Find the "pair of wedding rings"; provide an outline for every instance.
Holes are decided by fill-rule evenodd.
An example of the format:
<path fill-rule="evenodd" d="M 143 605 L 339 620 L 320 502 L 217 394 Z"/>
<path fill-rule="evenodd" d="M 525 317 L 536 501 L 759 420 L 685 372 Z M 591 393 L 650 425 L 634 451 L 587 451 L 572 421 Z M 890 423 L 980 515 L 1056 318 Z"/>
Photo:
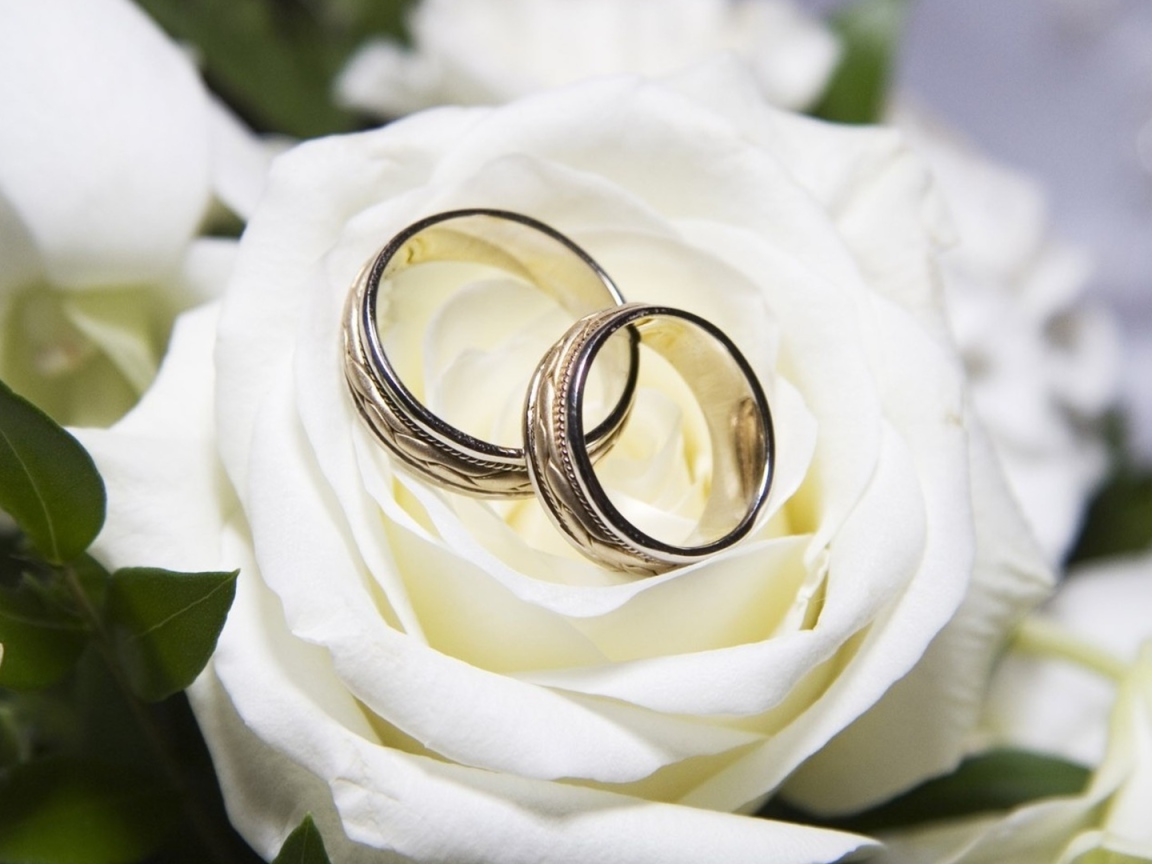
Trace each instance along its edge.
<path fill-rule="evenodd" d="M 767 498 L 774 467 L 774 433 L 766 396 L 748 363 L 728 337 L 713 324 L 689 312 L 663 306 L 626 303 L 608 275 L 575 243 L 545 224 L 521 214 L 501 210 L 473 209 L 444 212 L 415 223 L 391 239 L 357 276 L 346 305 L 343 336 L 346 379 L 358 411 L 376 437 L 405 469 L 426 481 L 463 494 L 482 497 L 538 496 L 554 524 L 585 556 L 606 567 L 649 576 L 691 563 L 731 546 L 752 530 Z M 381 288 L 407 269 L 429 262 L 461 262 L 493 266 L 546 292 L 577 320 L 542 359 L 529 386 L 523 416 L 524 448 L 497 446 L 461 431 L 430 411 L 403 383 L 382 346 L 377 317 Z M 690 536 L 676 544 L 652 537 L 620 514 L 593 469 L 594 462 L 611 448 L 627 424 L 638 380 L 641 342 L 664 357 L 683 379 L 699 402 L 712 445 L 712 478 L 702 513 Z M 584 394 L 594 360 L 604 364 L 612 386 L 607 417 L 585 433 Z"/>

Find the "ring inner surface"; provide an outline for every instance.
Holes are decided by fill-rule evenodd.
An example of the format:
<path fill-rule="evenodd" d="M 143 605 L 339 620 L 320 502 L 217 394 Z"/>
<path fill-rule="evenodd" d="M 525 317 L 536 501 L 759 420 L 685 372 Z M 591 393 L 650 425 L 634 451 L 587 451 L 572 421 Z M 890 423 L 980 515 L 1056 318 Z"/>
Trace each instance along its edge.
<path fill-rule="evenodd" d="M 578 375 L 595 365 L 600 346 L 622 341 L 624 327 L 630 323 L 640 334 L 642 348 L 660 355 L 675 371 L 696 402 L 711 445 L 710 475 L 699 481 L 705 484 L 705 502 L 698 521 L 685 537 L 674 540 L 653 536 L 622 515 L 589 462 L 582 474 L 588 480 L 588 492 L 599 501 L 618 531 L 636 544 L 665 552 L 703 555 L 734 542 L 750 528 L 766 494 L 771 473 L 772 431 L 762 391 L 747 365 L 741 363 L 717 334 L 674 310 L 662 310 L 657 314 L 617 319 L 610 334 L 605 334 L 590 349 L 588 360 Z M 641 381 L 645 380 L 645 365 L 656 359 L 646 350 L 640 351 Z M 581 390 L 576 383 L 570 397 L 579 417 Z"/>
<path fill-rule="evenodd" d="M 368 338 L 379 364 L 412 414 L 442 440 L 483 453 L 522 456 L 520 426 L 524 392 L 539 359 L 577 317 L 620 303 L 618 291 L 590 258 L 542 225 L 484 212 L 468 212 L 430 224 L 386 247 L 375 265 L 378 281 L 370 298 L 375 314 Z M 630 346 L 620 342 L 607 350 L 605 368 L 591 384 L 594 425 L 590 438 L 597 440 L 619 424 L 629 406 L 635 377 Z M 448 398 L 436 399 L 428 380 L 446 375 L 456 375 Z M 444 322 L 442 344 L 426 346 L 425 333 Z M 450 315 L 452 304 L 459 304 L 456 315 Z"/>

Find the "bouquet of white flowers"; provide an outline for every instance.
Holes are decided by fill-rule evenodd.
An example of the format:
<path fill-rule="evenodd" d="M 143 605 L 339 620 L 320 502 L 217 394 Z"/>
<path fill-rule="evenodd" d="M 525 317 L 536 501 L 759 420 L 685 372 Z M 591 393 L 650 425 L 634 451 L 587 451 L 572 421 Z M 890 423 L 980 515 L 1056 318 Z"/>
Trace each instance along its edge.
<path fill-rule="evenodd" d="M 825 20 L 787 0 L 463 0 L 186 3 L 170 0 L 0 0 L 0 861 L 57 864 L 164 862 L 779 862 L 1152 862 L 1152 476 L 1126 445 L 1122 332 L 1092 276 L 1091 251 L 1062 238 L 1037 181 L 993 161 L 900 91 L 893 78 L 911 2 L 854 0 Z"/>

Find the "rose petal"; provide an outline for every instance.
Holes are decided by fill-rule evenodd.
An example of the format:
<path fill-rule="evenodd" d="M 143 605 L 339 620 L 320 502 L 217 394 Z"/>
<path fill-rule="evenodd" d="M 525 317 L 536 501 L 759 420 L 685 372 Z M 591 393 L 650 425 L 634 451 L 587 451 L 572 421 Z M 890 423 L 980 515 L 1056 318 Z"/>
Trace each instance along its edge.
<path fill-rule="evenodd" d="M 42 264 L 32 237 L 12 204 L 6 199 L 0 187 L 0 259 L 4 264 L 0 271 L 0 305 L 10 299 L 12 292 L 43 278 Z"/>
<path fill-rule="evenodd" d="M 1095 672 L 1075 666 L 1011 654 L 994 680 L 988 709 L 993 740 L 1053 753 L 1087 764 L 1097 764 L 1103 757 L 1107 740 L 1107 718 L 1114 700 L 1114 686 Z M 1071 572 L 1042 614 L 1061 628 L 1126 662 L 1135 660 L 1140 643 L 1152 634 L 1146 611 L 1152 607 L 1152 556 L 1141 554 L 1082 565 Z"/>
<path fill-rule="evenodd" d="M 219 503 L 231 498 L 212 445 L 213 418 L 211 361 L 218 308 L 206 307 L 183 316 L 177 323 L 169 351 L 155 383 L 135 409 L 111 430 L 81 429 L 73 431 L 92 455 L 105 480 L 108 496 L 108 511 L 104 527 L 92 550 L 109 567 L 148 565 L 181 570 L 212 570 L 237 566 L 223 559 L 220 546 L 224 517 Z"/>
<path fill-rule="evenodd" d="M 911 672 L 894 685 L 872 709 L 821 749 L 789 781 L 784 792 L 790 799 L 815 811 L 852 812 L 900 793 L 928 775 L 953 769 L 966 750 L 969 733 L 979 718 L 994 663 L 999 659 L 1005 639 L 1016 627 L 1021 616 L 1049 593 L 1053 580 L 1029 534 L 1021 513 L 1013 505 L 985 434 L 974 428 L 970 447 L 974 499 L 985 503 L 975 510 L 978 542 L 972 585 L 963 604 Z"/>
<path fill-rule="evenodd" d="M 879 859 L 886 863 L 934 860 L 944 864 L 973 864 L 1000 860 L 1072 863 L 1090 858 L 1143 860 L 1152 856 L 1152 838 L 1146 813 L 1152 798 L 1152 642 L 1148 644 L 1122 683 L 1111 715 L 1108 754 L 1082 795 L 1046 799 L 1016 808 L 1003 818 L 989 817 L 941 827 L 934 825 L 885 837 L 886 851 Z"/>
<path fill-rule="evenodd" d="M 219 200 L 245 221 L 253 214 L 264 188 L 276 145 L 260 141 L 221 101 L 210 97 L 207 104 L 207 119 L 211 153 L 212 187 Z"/>
<path fill-rule="evenodd" d="M 674 719 L 652 717 L 644 730 L 630 728 L 558 694 L 471 666 L 428 648 L 418 639 L 392 629 L 368 590 L 345 524 L 341 524 L 316 491 L 315 465 L 286 455 L 301 452 L 296 423 L 284 383 L 269 395 L 255 431 L 259 445 L 250 462 L 247 510 L 261 573 L 284 603 L 291 629 L 298 637 L 327 647 L 345 684 L 375 712 L 440 754 L 461 763 L 537 777 L 586 777 L 607 782 L 624 782 L 644 777 L 666 764 L 703 750 L 731 748 L 742 738 L 704 729 L 690 752 L 683 751 Z M 287 544 L 263 539 L 284 536 L 299 525 L 309 525 L 308 544 Z M 519 729 L 515 742 L 507 739 L 500 730 Z M 552 730 L 566 729 L 564 741 L 558 741 Z"/>
<path fill-rule="evenodd" d="M 561 783 L 547 783 L 463 767 L 400 752 L 381 745 L 373 732 L 346 712 L 355 711 L 345 695 L 316 686 L 324 652 L 295 643 L 277 620 L 278 603 L 252 581 L 242 579 L 215 669 L 245 725 L 267 743 L 314 774 L 328 779 L 345 830 L 358 843 L 390 849 L 415 861 L 467 860 L 481 862 L 620 860 L 622 851 L 637 864 L 697 863 L 703 855 L 722 854 L 725 861 L 743 861 L 820 862 L 834 860 L 869 843 L 863 837 L 659 803 Z M 270 842 L 286 833 L 283 825 L 261 824 L 284 815 L 250 807 L 239 796 L 244 788 L 225 786 L 225 792 L 248 837 Z M 218 760 L 242 760 L 254 743 L 234 727 L 234 736 L 216 738 Z M 196 688 L 201 691 L 211 684 L 202 678 Z M 254 681 L 250 669 L 261 670 Z"/>
<path fill-rule="evenodd" d="M 148 281 L 170 269 L 191 237 L 207 203 L 209 192 L 206 97 L 190 61 L 133 5 L 123 0 L 47 0 L 43 2 L 6 4 L 0 31 L 0 104 L 5 108 L 0 130 L 0 189 L 24 220 L 40 249 L 48 274 L 55 284 L 83 287 L 105 283 L 131 284 Z"/>
<path fill-rule="evenodd" d="M 416 152 L 433 153 L 464 133 L 473 121 L 470 112 L 443 110 L 391 125 L 387 136 L 369 132 L 363 140 L 380 143 L 364 149 L 359 136 L 335 137 L 311 141 L 276 159 L 269 174 L 265 205 L 247 226 L 242 244 L 244 250 L 221 319 L 218 361 L 223 367 L 247 370 L 221 380 L 218 398 L 219 415 L 227 421 L 221 428 L 219 448 L 234 484 L 243 489 L 251 431 L 268 378 L 291 351 L 306 296 L 323 258 L 343 231 L 349 218 L 372 202 L 392 199 L 396 208 L 411 212 L 412 202 L 399 197 L 425 179 L 411 169 L 398 170 L 390 155 Z M 360 258 L 349 263 L 345 287 L 374 248 L 369 244 Z M 269 303 L 263 285 L 277 284 L 276 303 Z M 376 248 L 407 224 L 394 225 L 392 233 L 376 240 Z M 333 299 L 333 309 L 342 305 L 346 288 Z"/>
<path fill-rule="evenodd" d="M 112 361 L 137 392 L 143 392 L 153 380 L 157 371 L 158 361 L 153 341 L 153 324 L 147 302 L 138 290 L 105 291 L 89 292 L 63 298 L 61 304 L 64 315 L 70 323 Z"/>

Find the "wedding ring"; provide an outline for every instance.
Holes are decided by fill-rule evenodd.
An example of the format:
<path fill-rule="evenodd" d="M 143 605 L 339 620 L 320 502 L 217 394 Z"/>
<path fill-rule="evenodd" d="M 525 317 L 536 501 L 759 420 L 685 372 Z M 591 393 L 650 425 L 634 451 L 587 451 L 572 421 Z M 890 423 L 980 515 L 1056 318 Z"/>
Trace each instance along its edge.
<path fill-rule="evenodd" d="M 544 223 L 518 213 L 487 209 L 445 211 L 417 222 L 395 236 L 365 266 L 351 289 L 344 313 L 344 373 L 358 411 L 376 437 L 407 470 L 436 485 L 476 497 L 521 497 L 533 494 L 523 449 L 490 444 L 455 427 L 425 407 L 401 380 L 383 348 L 376 314 L 382 291 L 387 295 L 391 279 L 402 271 L 427 262 L 464 262 L 495 267 L 544 291 L 576 318 L 601 308 L 618 306 L 624 301 L 610 278 L 582 248 Z M 636 385 L 637 349 L 631 342 L 613 350 L 611 376 L 622 387 L 608 415 L 581 441 L 592 459 L 609 449 L 629 414 Z"/>
<path fill-rule="evenodd" d="M 575 323 L 542 361 L 530 385 L 525 412 L 525 440 L 530 478 L 552 521 L 583 554 L 605 567 L 651 576 L 702 559 L 736 543 L 753 528 L 770 490 L 775 459 L 773 426 L 767 400 L 749 364 L 728 337 L 715 326 L 691 313 L 666 307 L 634 303 L 593 313 Z M 682 378 L 699 402 L 712 444 L 712 480 L 700 520 L 681 546 L 650 537 L 621 514 L 597 478 L 582 429 L 583 393 L 590 367 L 605 345 L 624 340 L 634 345 L 637 333 L 642 343 L 664 357 Z"/>

